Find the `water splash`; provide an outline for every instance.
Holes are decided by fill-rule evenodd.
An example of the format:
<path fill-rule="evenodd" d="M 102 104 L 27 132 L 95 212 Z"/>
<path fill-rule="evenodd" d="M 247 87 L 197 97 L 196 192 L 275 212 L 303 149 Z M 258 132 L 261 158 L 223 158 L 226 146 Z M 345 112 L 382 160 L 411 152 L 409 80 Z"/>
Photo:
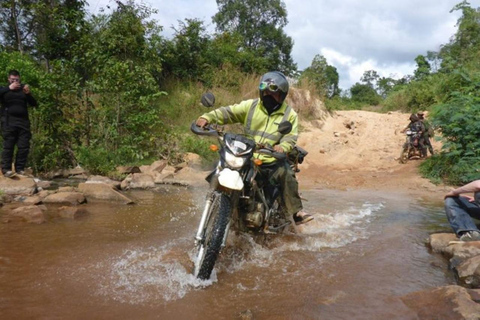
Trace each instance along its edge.
<path fill-rule="evenodd" d="M 100 287 L 97 294 L 109 297 L 122 303 L 139 304 L 149 304 L 161 301 L 167 302 L 183 298 L 189 291 L 208 286 L 216 281 L 216 275 L 212 274 L 211 279 L 206 281 L 199 280 L 191 274 L 190 258 L 183 248 L 178 248 L 178 244 L 172 243 L 158 248 L 154 247 L 133 249 L 125 251 L 123 255 L 101 264 L 98 268 L 107 269 L 109 273 L 100 280 Z"/>
<path fill-rule="evenodd" d="M 202 281 L 194 277 L 191 273 L 195 251 L 188 239 L 180 239 L 160 247 L 138 248 L 125 251 L 122 255 L 102 263 L 97 267 L 108 273 L 99 280 L 100 285 L 97 294 L 106 296 L 122 303 L 139 304 L 155 304 L 161 301 L 167 302 L 181 299 L 191 291 L 203 288 L 211 285 L 217 281 L 217 272 L 234 273 L 248 266 L 267 268 L 277 263 L 283 253 L 297 251 L 322 251 L 327 248 L 334 248 L 341 247 L 360 239 L 368 238 L 369 234 L 367 228 L 370 221 L 378 211 L 384 207 L 383 203 L 371 203 L 367 202 L 360 206 L 351 206 L 346 209 L 324 214 L 314 213 L 315 220 L 299 228 L 300 234 L 275 236 L 267 245 L 247 234 L 230 234 L 228 242 L 216 264 L 210 280 Z M 258 287 L 258 283 L 249 289 L 240 283 L 236 289 L 240 290 L 254 290 Z M 282 264 L 289 263 L 283 259 Z M 184 214 L 192 214 L 188 211 Z"/>

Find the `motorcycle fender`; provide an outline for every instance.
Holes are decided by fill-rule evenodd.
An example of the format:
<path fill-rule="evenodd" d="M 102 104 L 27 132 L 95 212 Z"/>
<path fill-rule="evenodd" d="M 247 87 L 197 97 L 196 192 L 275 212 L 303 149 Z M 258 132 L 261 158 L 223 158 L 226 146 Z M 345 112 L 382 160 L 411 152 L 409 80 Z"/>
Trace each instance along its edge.
<path fill-rule="evenodd" d="M 219 173 L 218 178 L 218 180 L 219 184 L 229 189 L 236 190 L 242 190 L 244 186 L 242 179 L 238 171 L 236 171 L 226 168 L 225 168 Z"/>

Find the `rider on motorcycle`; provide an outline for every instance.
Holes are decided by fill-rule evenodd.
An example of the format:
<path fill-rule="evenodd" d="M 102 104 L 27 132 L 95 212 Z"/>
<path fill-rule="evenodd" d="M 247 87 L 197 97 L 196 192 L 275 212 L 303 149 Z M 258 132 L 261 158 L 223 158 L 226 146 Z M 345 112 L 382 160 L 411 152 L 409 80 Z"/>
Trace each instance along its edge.
<path fill-rule="evenodd" d="M 258 143 L 267 143 L 272 146 L 276 152 L 290 152 L 296 144 L 298 136 L 298 119 L 297 114 L 285 101 L 289 88 L 288 80 L 281 72 L 274 71 L 263 74 L 259 86 L 259 99 L 246 100 L 234 105 L 219 108 L 213 111 L 204 114 L 197 119 L 196 126 L 203 127 L 210 123 L 225 124 L 240 123 L 244 125 L 246 133 L 251 136 Z M 298 192 L 298 184 L 293 171 L 286 161 L 278 161 L 269 155 L 261 154 L 255 154 L 263 163 L 261 171 L 268 170 L 272 179 L 280 186 L 287 212 L 292 215 L 294 220 L 297 225 L 313 220 L 312 216 L 302 211 L 302 202 Z M 289 121 L 292 125 L 291 132 L 283 136 L 277 132 L 278 126 L 283 121 Z"/>
<path fill-rule="evenodd" d="M 411 114 L 409 119 L 410 121 L 409 125 L 404 129 L 400 132 L 404 133 L 406 130 L 410 130 L 416 132 L 420 135 L 419 144 L 420 149 L 421 153 L 421 157 L 424 158 L 427 156 L 427 149 L 425 145 L 424 144 L 423 134 L 425 131 L 425 127 L 423 123 L 415 113 Z M 408 148 L 408 143 L 406 142 L 403 147 L 403 151 L 401 152 L 405 152 Z"/>

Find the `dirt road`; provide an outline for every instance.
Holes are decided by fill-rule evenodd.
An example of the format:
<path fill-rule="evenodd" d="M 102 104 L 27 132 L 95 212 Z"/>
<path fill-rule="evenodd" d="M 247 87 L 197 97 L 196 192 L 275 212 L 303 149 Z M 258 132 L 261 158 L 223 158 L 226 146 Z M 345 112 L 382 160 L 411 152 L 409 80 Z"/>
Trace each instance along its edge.
<path fill-rule="evenodd" d="M 352 189 L 394 190 L 427 197 L 440 197 L 451 189 L 449 186 L 432 184 L 426 179 L 422 178 L 418 172 L 418 166 L 422 160 L 410 161 L 406 164 L 399 164 L 398 159 L 406 136 L 400 132 L 409 122 L 409 114 L 394 112 L 386 114 L 364 111 L 337 111 L 322 122 L 301 122 L 301 131 L 298 144 L 306 149 L 309 153 L 301 167 L 301 171 L 298 176 L 301 186 L 305 188 Z M 439 142 L 432 141 L 435 150 L 439 150 L 441 146 Z"/>

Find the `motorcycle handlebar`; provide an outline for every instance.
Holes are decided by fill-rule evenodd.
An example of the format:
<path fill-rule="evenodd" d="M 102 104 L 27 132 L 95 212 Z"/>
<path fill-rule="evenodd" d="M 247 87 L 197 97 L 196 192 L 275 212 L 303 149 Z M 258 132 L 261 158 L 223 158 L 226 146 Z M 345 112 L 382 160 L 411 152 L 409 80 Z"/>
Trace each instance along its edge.
<path fill-rule="evenodd" d="M 262 148 L 255 151 L 258 153 L 265 154 L 273 157 L 278 160 L 285 160 L 287 156 L 286 153 L 282 153 L 273 151 L 268 149 Z"/>
<path fill-rule="evenodd" d="M 204 127 L 203 128 L 196 125 L 196 121 L 193 121 L 190 128 L 193 133 L 198 135 L 217 136 L 218 136 L 218 134 L 217 130 L 214 129 L 208 125 Z"/>

